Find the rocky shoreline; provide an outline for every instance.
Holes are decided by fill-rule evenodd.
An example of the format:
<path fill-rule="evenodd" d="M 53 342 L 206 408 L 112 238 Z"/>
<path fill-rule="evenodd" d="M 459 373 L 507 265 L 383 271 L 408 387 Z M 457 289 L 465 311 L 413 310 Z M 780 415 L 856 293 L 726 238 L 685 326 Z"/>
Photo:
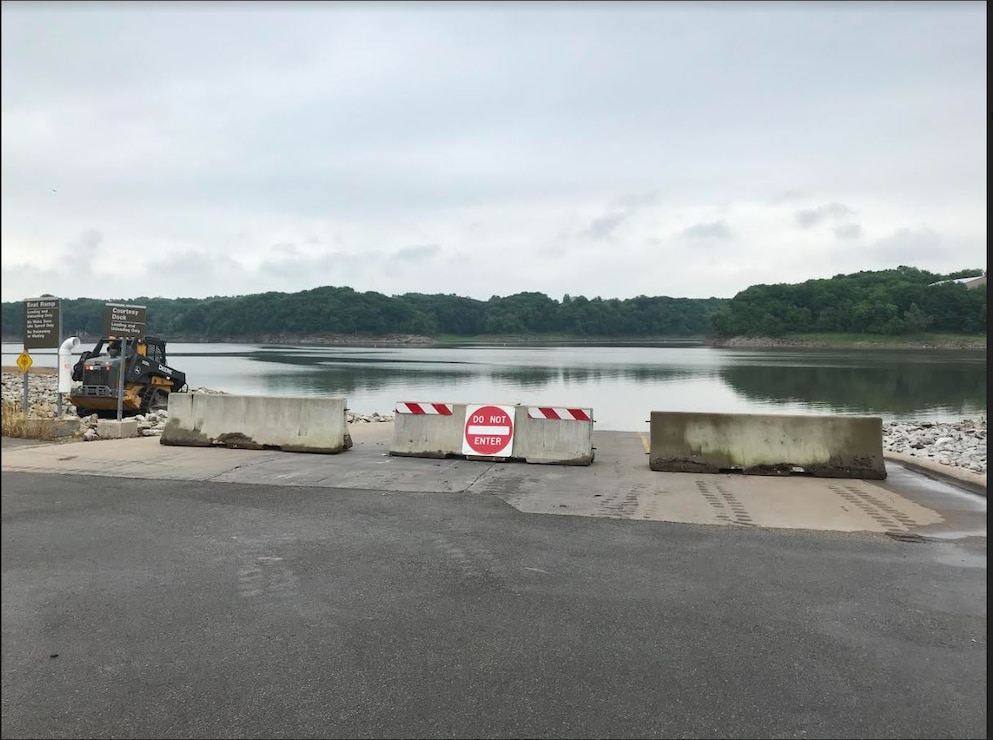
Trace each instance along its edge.
<path fill-rule="evenodd" d="M 936 339 L 927 341 L 913 340 L 902 341 L 898 339 L 882 342 L 874 340 L 827 341 L 797 338 L 745 337 L 741 336 L 722 339 L 712 339 L 707 341 L 707 346 L 720 349 L 881 349 L 906 350 L 910 349 L 935 350 L 987 350 L 986 337 L 974 339 Z"/>
<path fill-rule="evenodd" d="M 953 423 L 926 422 L 885 422 L 883 426 L 883 452 L 905 455 L 943 466 L 961 469 L 980 475 L 987 475 L 987 421 L 985 417 L 963 419 Z M 55 375 L 31 374 L 29 392 L 32 416 L 55 419 L 57 403 L 57 380 Z M 21 374 L 4 372 L 2 379 L 2 397 L 4 404 L 15 403 L 19 406 L 23 396 L 23 382 Z M 168 417 L 168 412 L 155 412 L 135 417 L 141 434 L 148 436 L 160 436 Z M 348 423 L 367 423 L 392 422 L 392 415 L 379 413 L 361 414 L 348 412 Z M 87 441 L 98 439 L 96 416 L 80 419 L 80 435 Z M 64 399 L 63 418 L 77 419 L 73 406 Z M 213 389 L 197 387 L 189 390 L 194 393 L 224 393 Z"/>
<path fill-rule="evenodd" d="M 883 441 L 884 453 L 893 453 L 918 458 L 923 461 L 964 469 L 980 475 L 987 475 L 987 421 L 985 417 L 951 423 L 927 422 L 886 422 L 883 426 Z"/>

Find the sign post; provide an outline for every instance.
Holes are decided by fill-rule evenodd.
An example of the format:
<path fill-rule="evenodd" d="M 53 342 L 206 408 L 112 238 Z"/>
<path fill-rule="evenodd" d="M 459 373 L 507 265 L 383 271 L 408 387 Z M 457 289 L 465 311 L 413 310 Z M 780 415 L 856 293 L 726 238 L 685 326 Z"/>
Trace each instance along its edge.
<path fill-rule="evenodd" d="M 29 399 L 28 372 L 34 361 L 25 349 L 17 358 L 16 363 L 21 370 L 23 375 L 23 404 L 22 408 L 25 409 L 25 415 L 27 411 Z"/>
<path fill-rule="evenodd" d="M 514 406 L 480 405 L 466 405 L 466 411 L 462 450 L 463 454 L 490 457 L 510 457 L 512 453 L 514 430 Z"/>
<path fill-rule="evenodd" d="M 57 418 L 61 419 L 63 415 L 63 393 L 57 382 L 56 396 L 57 414 Z M 60 350 L 59 361 L 61 367 L 61 360 L 62 338 L 63 327 L 61 309 L 58 312 L 58 324 L 57 333 L 59 352 Z M 58 373 L 61 373 L 61 368 L 59 366 Z M 57 373 L 57 379 L 58 381 L 59 376 Z"/>
<path fill-rule="evenodd" d="M 33 362 L 27 350 L 36 349 L 58 348 L 60 343 L 61 325 L 60 299 L 53 296 L 45 296 L 38 298 L 23 300 L 23 342 L 24 350 L 18 360 L 18 364 L 23 373 L 23 412 L 26 416 L 30 413 L 29 376 L 28 371 Z M 59 412 L 61 416 L 61 395 L 58 395 Z M 22 365 L 22 358 L 27 359 Z"/>
<path fill-rule="evenodd" d="M 104 306 L 103 323 L 103 335 L 109 338 L 113 337 L 120 340 L 120 360 L 118 374 L 117 420 L 121 421 L 123 417 L 123 407 L 124 375 L 127 368 L 127 360 L 132 339 L 136 339 L 144 335 L 146 318 L 146 306 L 141 306 L 109 303 Z"/>
<path fill-rule="evenodd" d="M 120 422 L 123 417 L 123 405 L 124 377 L 126 370 L 126 363 L 125 361 L 130 341 L 128 338 L 121 338 L 120 351 L 118 370 L 117 407 L 117 421 Z"/>

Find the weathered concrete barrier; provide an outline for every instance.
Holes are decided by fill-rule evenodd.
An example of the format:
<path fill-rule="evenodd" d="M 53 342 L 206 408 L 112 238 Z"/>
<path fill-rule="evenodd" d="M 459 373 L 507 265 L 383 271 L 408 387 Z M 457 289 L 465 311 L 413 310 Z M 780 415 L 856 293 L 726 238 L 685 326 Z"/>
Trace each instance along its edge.
<path fill-rule="evenodd" d="M 415 457 L 438 458 L 461 455 L 466 404 L 435 403 L 427 402 L 398 402 L 395 407 L 393 436 L 389 450 L 390 455 Z"/>
<path fill-rule="evenodd" d="M 136 419 L 123 419 L 119 421 L 115 419 L 99 419 L 97 422 L 97 435 L 103 439 L 120 439 L 131 438 L 139 436 L 138 424 Z"/>
<path fill-rule="evenodd" d="M 508 416 L 506 425 L 486 426 L 487 422 L 475 425 L 467 415 L 467 409 L 479 409 L 480 405 L 427 402 L 397 402 L 394 412 L 394 432 L 389 451 L 391 455 L 430 458 L 463 457 L 470 460 L 520 460 L 535 464 L 590 465 L 594 458 L 592 439 L 593 416 L 592 409 L 549 407 L 531 407 L 518 404 L 482 405 L 482 409 L 506 409 L 513 419 L 512 430 Z M 498 428 L 501 435 L 510 434 L 512 438 L 506 446 L 497 443 L 489 446 L 501 448 L 498 454 L 474 454 L 469 440 L 474 436 L 471 430 L 476 428 L 494 430 Z"/>
<path fill-rule="evenodd" d="M 593 409 L 558 407 L 538 407 L 518 405 L 516 409 L 516 430 L 514 444 L 514 457 L 521 458 L 530 464 L 591 465 L 595 454 L 593 446 Z"/>
<path fill-rule="evenodd" d="M 852 416 L 727 414 L 653 411 L 650 420 L 650 468 L 654 471 L 712 473 L 732 471 L 760 475 L 804 474 L 819 477 L 871 479 L 886 479 L 882 445 L 882 420 L 878 417 Z"/>
<path fill-rule="evenodd" d="M 295 452 L 338 453 L 352 447 L 352 440 L 347 431 L 346 400 L 340 397 L 275 397 L 214 394 L 174 393 L 169 395 L 169 417 L 160 439 L 160 444 L 182 446 L 221 446 L 246 449 L 276 449 Z"/>

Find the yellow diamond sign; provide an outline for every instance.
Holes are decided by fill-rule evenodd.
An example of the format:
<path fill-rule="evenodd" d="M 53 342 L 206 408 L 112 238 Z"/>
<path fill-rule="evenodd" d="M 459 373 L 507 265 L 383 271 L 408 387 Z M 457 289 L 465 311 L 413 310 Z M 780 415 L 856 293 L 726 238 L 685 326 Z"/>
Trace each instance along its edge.
<path fill-rule="evenodd" d="M 17 358 L 16 363 L 22 372 L 26 373 L 33 364 L 33 360 L 27 351 L 23 351 Z"/>

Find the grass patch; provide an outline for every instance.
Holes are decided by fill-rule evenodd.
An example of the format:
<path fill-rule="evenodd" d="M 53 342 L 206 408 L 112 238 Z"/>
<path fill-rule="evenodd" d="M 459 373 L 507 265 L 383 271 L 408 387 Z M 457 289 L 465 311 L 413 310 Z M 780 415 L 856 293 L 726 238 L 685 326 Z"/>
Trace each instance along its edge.
<path fill-rule="evenodd" d="M 24 413 L 19 401 L 4 400 L 0 406 L 0 435 L 8 437 L 54 441 L 78 434 L 78 422 L 64 419 L 49 419 L 29 416 Z M 72 429 L 72 434 L 67 435 L 63 432 L 68 429 Z"/>
<path fill-rule="evenodd" d="M 20 403 L 4 400 L 0 409 L 0 435 L 11 437 L 26 437 L 25 433 L 27 426 L 27 416 L 22 412 Z"/>

